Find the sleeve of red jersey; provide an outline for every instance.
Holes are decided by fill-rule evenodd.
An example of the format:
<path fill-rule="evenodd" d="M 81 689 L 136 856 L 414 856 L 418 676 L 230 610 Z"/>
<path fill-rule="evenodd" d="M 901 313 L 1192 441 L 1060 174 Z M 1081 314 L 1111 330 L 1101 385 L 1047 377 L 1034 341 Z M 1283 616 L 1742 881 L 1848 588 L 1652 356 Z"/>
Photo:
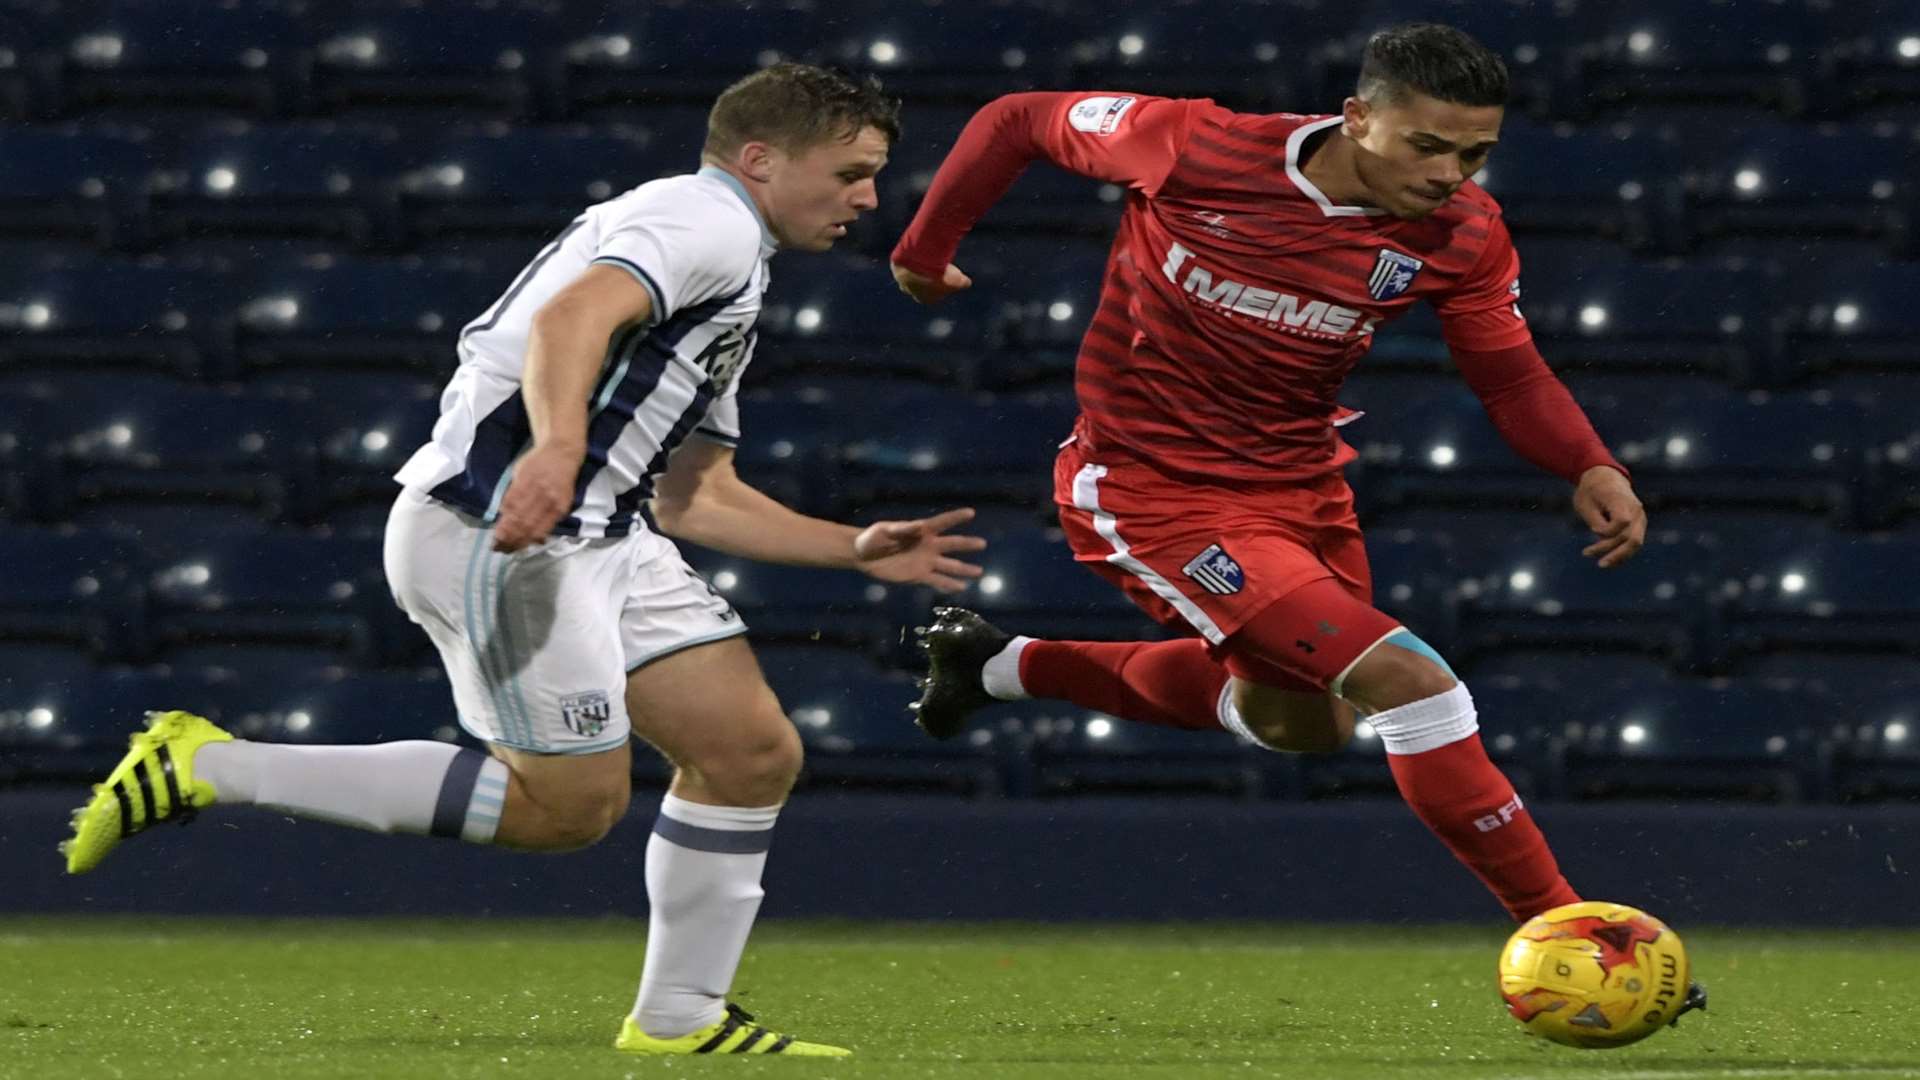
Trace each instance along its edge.
<path fill-rule="evenodd" d="M 1209 103 L 1203 100 L 1176 100 L 1112 92 L 1025 92 L 1003 96 L 985 106 L 970 120 L 941 165 L 915 217 L 892 253 L 892 262 L 924 276 L 938 278 L 954 256 L 961 239 L 1036 158 L 1078 174 L 1124 185 L 1153 196 L 1173 169 L 1197 111 Z"/>
<path fill-rule="evenodd" d="M 1489 218 L 1486 242 L 1479 259 L 1457 286 L 1432 300 L 1447 344 L 1455 351 L 1494 351 L 1529 343 L 1532 337 L 1520 309 L 1519 260 L 1503 219 L 1496 213 Z"/>
<path fill-rule="evenodd" d="M 1591 467 L 1608 466 L 1628 475 L 1628 471 L 1615 460 L 1563 383 L 1551 372 L 1533 344 L 1529 341 L 1509 348 L 1485 351 L 1453 349 L 1453 359 L 1505 441 L 1528 462 L 1574 483 Z"/>

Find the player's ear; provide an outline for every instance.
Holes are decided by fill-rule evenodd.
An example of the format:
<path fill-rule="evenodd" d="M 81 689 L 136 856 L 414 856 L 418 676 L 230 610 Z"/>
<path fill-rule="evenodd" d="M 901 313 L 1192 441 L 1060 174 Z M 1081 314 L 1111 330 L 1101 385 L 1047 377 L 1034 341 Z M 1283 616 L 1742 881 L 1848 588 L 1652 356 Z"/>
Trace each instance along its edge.
<path fill-rule="evenodd" d="M 1342 132 L 1349 137 L 1358 140 L 1366 138 L 1371 118 L 1371 107 L 1365 100 L 1357 97 L 1349 97 L 1344 100 L 1342 109 L 1343 121 Z"/>
<path fill-rule="evenodd" d="M 769 144 L 757 141 L 748 141 L 742 145 L 736 156 L 737 165 L 745 175 L 759 183 L 766 183 L 771 181 L 778 153 L 776 149 Z"/>

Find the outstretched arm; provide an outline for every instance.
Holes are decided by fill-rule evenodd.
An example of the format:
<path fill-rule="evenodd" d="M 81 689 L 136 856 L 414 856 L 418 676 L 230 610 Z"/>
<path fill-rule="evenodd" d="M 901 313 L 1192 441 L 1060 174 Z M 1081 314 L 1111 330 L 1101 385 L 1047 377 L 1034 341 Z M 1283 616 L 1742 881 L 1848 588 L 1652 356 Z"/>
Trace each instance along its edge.
<path fill-rule="evenodd" d="M 860 570 L 882 581 L 929 585 L 942 592 L 959 592 L 982 569 L 955 556 L 984 549 L 984 539 L 946 533 L 973 518 L 973 510 L 964 508 L 913 521 L 878 522 L 863 529 L 797 513 L 743 481 L 734 470 L 732 449 L 697 437 L 673 452 L 650 508 L 663 533 L 757 561 Z"/>
<path fill-rule="evenodd" d="M 1034 160 L 1044 160 L 1079 174 L 1154 192 L 1171 170 L 1195 109 L 1205 102 L 1167 100 L 1107 92 L 1036 92 L 1007 95 L 988 103 L 969 121 L 941 166 L 913 220 L 894 250 L 891 261 L 902 290 L 928 304 L 972 284 L 951 262 L 962 238 Z"/>

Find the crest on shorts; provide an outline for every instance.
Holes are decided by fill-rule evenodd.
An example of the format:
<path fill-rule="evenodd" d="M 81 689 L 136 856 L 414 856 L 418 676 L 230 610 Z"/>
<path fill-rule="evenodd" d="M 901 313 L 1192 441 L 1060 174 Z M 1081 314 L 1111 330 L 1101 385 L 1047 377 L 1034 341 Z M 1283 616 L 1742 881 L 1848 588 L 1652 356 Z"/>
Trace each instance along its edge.
<path fill-rule="evenodd" d="M 1406 292 L 1418 271 L 1424 266 L 1423 260 L 1388 249 L 1381 249 L 1368 283 L 1369 295 L 1376 300 L 1390 300 Z"/>
<path fill-rule="evenodd" d="M 604 691 L 592 691 L 561 698 L 561 720 L 569 730 L 582 737 L 591 737 L 599 734 L 607 728 L 611 718 L 611 708 L 608 694 Z"/>
<path fill-rule="evenodd" d="M 1217 543 L 1208 547 L 1183 567 L 1183 572 L 1208 592 L 1221 595 L 1229 595 L 1239 592 L 1245 583 L 1242 567 Z"/>

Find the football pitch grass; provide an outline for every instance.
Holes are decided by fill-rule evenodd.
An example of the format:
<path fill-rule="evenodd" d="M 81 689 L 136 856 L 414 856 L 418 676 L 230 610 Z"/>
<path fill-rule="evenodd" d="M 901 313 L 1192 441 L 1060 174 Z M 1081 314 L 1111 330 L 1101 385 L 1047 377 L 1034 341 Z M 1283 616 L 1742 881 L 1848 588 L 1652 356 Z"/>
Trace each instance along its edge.
<path fill-rule="evenodd" d="M 853 1059 L 636 1059 L 610 1049 L 640 969 L 645 924 L 625 921 L 219 921 L 202 919 L 12 918 L 0 922 L 0 1078 L 32 1078 L 639 1077 L 782 1075 L 856 1078 L 1233 1078 L 1645 1078 L 1920 1077 L 1920 933 L 1724 930 L 1687 933 L 1697 975 L 1711 988 L 1711 1011 L 1626 1050 L 1576 1051 L 1525 1037 L 1497 1004 L 1492 970 L 1502 928 L 1347 928 L 1234 925 L 1072 926 L 765 923 L 755 934 L 737 983 L 735 999 L 775 1029 L 856 1048 Z"/>

